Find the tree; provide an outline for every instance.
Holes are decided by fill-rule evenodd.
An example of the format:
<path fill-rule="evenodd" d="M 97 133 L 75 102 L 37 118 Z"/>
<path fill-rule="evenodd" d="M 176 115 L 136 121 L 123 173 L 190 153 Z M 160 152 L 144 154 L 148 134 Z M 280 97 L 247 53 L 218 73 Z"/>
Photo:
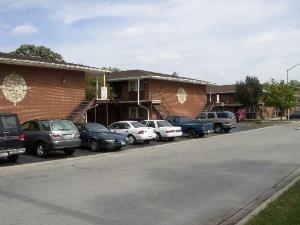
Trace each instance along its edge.
<path fill-rule="evenodd" d="M 90 75 L 86 75 L 85 79 L 86 89 L 86 98 L 89 100 L 95 99 L 96 98 L 96 94 L 97 78 L 99 87 L 98 85 L 99 90 L 103 83 L 103 79 L 98 77 L 99 76 Z M 108 96 L 107 96 L 110 101 L 114 101 L 116 95 L 113 90 L 113 89 L 110 85 L 106 83 L 107 91 Z"/>
<path fill-rule="evenodd" d="M 47 48 L 43 46 L 37 46 L 29 44 L 24 44 L 15 50 L 16 51 L 10 52 L 13 54 L 25 56 L 30 56 L 32 57 L 44 59 L 48 61 L 55 62 L 64 62 L 63 57 L 59 54 L 54 52 L 49 48 Z"/>
<path fill-rule="evenodd" d="M 264 101 L 266 106 L 271 106 L 279 108 L 282 112 L 292 107 L 295 107 L 297 102 L 296 101 L 295 93 L 294 92 L 293 87 L 290 86 L 284 83 L 284 81 L 277 82 L 273 80 L 271 82 L 266 88 L 264 95 Z M 282 116 L 281 114 L 281 118 L 282 120 Z"/>
<path fill-rule="evenodd" d="M 259 81 L 255 76 L 246 76 L 245 81 L 241 81 L 236 83 L 236 97 L 239 102 L 243 105 L 252 109 L 252 111 L 256 112 L 259 107 L 259 102 L 261 98 L 262 94 L 262 86 Z M 262 116 L 262 112 L 260 110 L 261 114 Z M 256 118 L 256 113 L 255 116 Z"/>

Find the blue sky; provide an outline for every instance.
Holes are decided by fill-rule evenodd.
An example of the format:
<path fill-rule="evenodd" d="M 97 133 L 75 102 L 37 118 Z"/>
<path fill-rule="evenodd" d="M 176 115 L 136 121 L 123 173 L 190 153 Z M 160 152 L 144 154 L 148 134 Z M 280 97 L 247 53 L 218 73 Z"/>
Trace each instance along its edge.
<path fill-rule="evenodd" d="M 0 0 L 0 52 L 11 52 L 23 44 L 43 45 L 61 54 L 66 61 L 95 67 L 110 66 L 125 69 L 138 69 L 171 74 L 175 72 L 182 76 L 190 77 L 220 84 L 230 84 L 244 79 L 246 75 L 252 75 L 258 77 L 261 82 L 269 81 L 272 77 L 277 80 L 286 79 L 286 70 L 300 62 L 300 1 L 295 0 L 187 0 L 65 0 Z M 289 72 L 289 79 L 300 79 L 300 65 Z"/>

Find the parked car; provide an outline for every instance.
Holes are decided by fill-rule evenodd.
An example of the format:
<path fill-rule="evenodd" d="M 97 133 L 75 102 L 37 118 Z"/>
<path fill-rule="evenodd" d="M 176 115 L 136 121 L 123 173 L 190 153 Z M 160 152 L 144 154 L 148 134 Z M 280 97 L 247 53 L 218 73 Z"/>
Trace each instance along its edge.
<path fill-rule="evenodd" d="M 25 153 L 24 140 L 24 134 L 21 129 L 20 123 L 17 115 L 16 114 L 6 113 L 0 113 L 0 158 L 7 158 L 9 162 L 14 163 L 18 161 L 19 155 L 20 154 Z"/>
<path fill-rule="evenodd" d="M 179 116 L 171 115 L 173 116 L 169 116 L 165 119 L 169 122 L 174 126 L 180 126 L 182 130 L 183 134 L 187 134 L 190 137 L 202 137 L 206 134 L 212 133 L 213 131 L 213 123 L 207 122 L 203 122 L 198 120 L 194 120 L 186 116 Z"/>
<path fill-rule="evenodd" d="M 145 120 L 141 121 L 141 123 L 148 127 L 150 127 L 154 128 L 155 134 L 156 132 L 155 140 L 158 141 L 162 139 L 169 140 L 174 140 L 175 136 L 176 137 L 182 136 L 182 132 L 181 127 L 177 126 L 174 126 L 167 121 L 163 120 Z"/>
<path fill-rule="evenodd" d="M 125 146 L 127 145 L 128 138 L 121 134 L 119 134 L 112 132 L 107 128 L 101 124 L 97 123 L 86 123 L 82 124 L 75 124 L 78 129 L 80 133 L 81 144 L 83 147 L 87 147 L 91 149 L 93 151 L 98 151 L 103 149 L 107 150 L 120 149 Z"/>
<path fill-rule="evenodd" d="M 235 115 L 234 114 L 234 113 L 227 111 L 224 111 L 220 112 L 201 112 L 197 118 L 199 121 L 206 122 L 211 122 L 215 125 L 213 127 L 216 133 L 219 133 L 223 131 L 225 132 L 229 132 L 229 131 L 237 126 L 237 120 Z"/>
<path fill-rule="evenodd" d="M 81 146 L 81 142 L 79 132 L 75 125 L 69 120 L 62 120 L 58 119 L 54 120 L 49 120 L 37 119 L 28 121 L 22 124 L 22 128 L 25 135 L 26 151 L 34 150 L 38 157 L 47 157 L 50 151 L 58 151 L 56 150 L 64 151 L 66 155 L 72 155 L 77 147 Z"/>
<path fill-rule="evenodd" d="M 294 112 L 291 114 L 290 114 L 289 118 L 292 119 L 300 119 L 300 111 L 296 111 Z"/>
<path fill-rule="evenodd" d="M 137 121 L 120 121 L 112 124 L 109 127 L 112 132 L 118 133 L 128 137 L 128 140 L 129 144 L 133 144 L 136 142 L 141 142 L 148 143 L 151 141 L 150 140 L 154 139 L 156 135 L 153 128 L 147 127 L 139 122 Z"/>

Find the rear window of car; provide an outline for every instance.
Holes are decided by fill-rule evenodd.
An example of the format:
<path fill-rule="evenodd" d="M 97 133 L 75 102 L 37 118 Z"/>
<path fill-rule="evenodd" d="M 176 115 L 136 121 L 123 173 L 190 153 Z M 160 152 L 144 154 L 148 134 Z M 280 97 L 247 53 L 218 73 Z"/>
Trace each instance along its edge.
<path fill-rule="evenodd" d="M 53 131 L 64 131 L 75 130 L 77 129 L 70 121 L 66 120 L 59 120 L 55 121 L 52 121 L 51 123 L 51 127 Z"/>
<path fill-rule="evenodd" d="M 101 132 L 105 131 L 109 131 L 106 127 L 100 124 L 94 123 L 89 123 L 91 124 L 86 124 L 86 129 L 91 132 L 96 132 L 103 131 Z"/>
<path fill-rule="evenodd" d="M 157 121 L 157 126 L 160 127 L 171 127 L 174 126 L 169 123 L 170 122 L 164 121 Z"/>
<path fill-rule="evenodd" d="M 2 128 L 6 130 L 18 130 L 19 128 L 18 120 L 17 120 L 16 116 L 11 116 L 7 115 L 9 116 L 2 116 L 0 117 L 1 119 Z"/>
<path fill-rule="evenodd" d="M 144 127 L 146 126 L 138 122 L 131 122 L 131 123 L 134 128 Z"/>

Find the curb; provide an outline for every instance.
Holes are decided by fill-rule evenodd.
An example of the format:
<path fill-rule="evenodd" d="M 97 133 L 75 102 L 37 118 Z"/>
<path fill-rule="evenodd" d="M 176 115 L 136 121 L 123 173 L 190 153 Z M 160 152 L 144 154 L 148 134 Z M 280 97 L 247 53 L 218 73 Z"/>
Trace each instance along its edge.
<path fill-rule="evenodd" d="M 216 224 L 218 225 L 244 225 L 252 219 L 256 215 L 265 209 L 269 204 L 277 199 L 285 192 L 290 188 L 298 181 L 300 180 L 300 168 L 298 168 L 293 171 L 284 177 L 278 182 L 273 186 L 253 200 L 249 202 L 243 207 L 239 209 L 234 213 L 228 217 Z"/>

